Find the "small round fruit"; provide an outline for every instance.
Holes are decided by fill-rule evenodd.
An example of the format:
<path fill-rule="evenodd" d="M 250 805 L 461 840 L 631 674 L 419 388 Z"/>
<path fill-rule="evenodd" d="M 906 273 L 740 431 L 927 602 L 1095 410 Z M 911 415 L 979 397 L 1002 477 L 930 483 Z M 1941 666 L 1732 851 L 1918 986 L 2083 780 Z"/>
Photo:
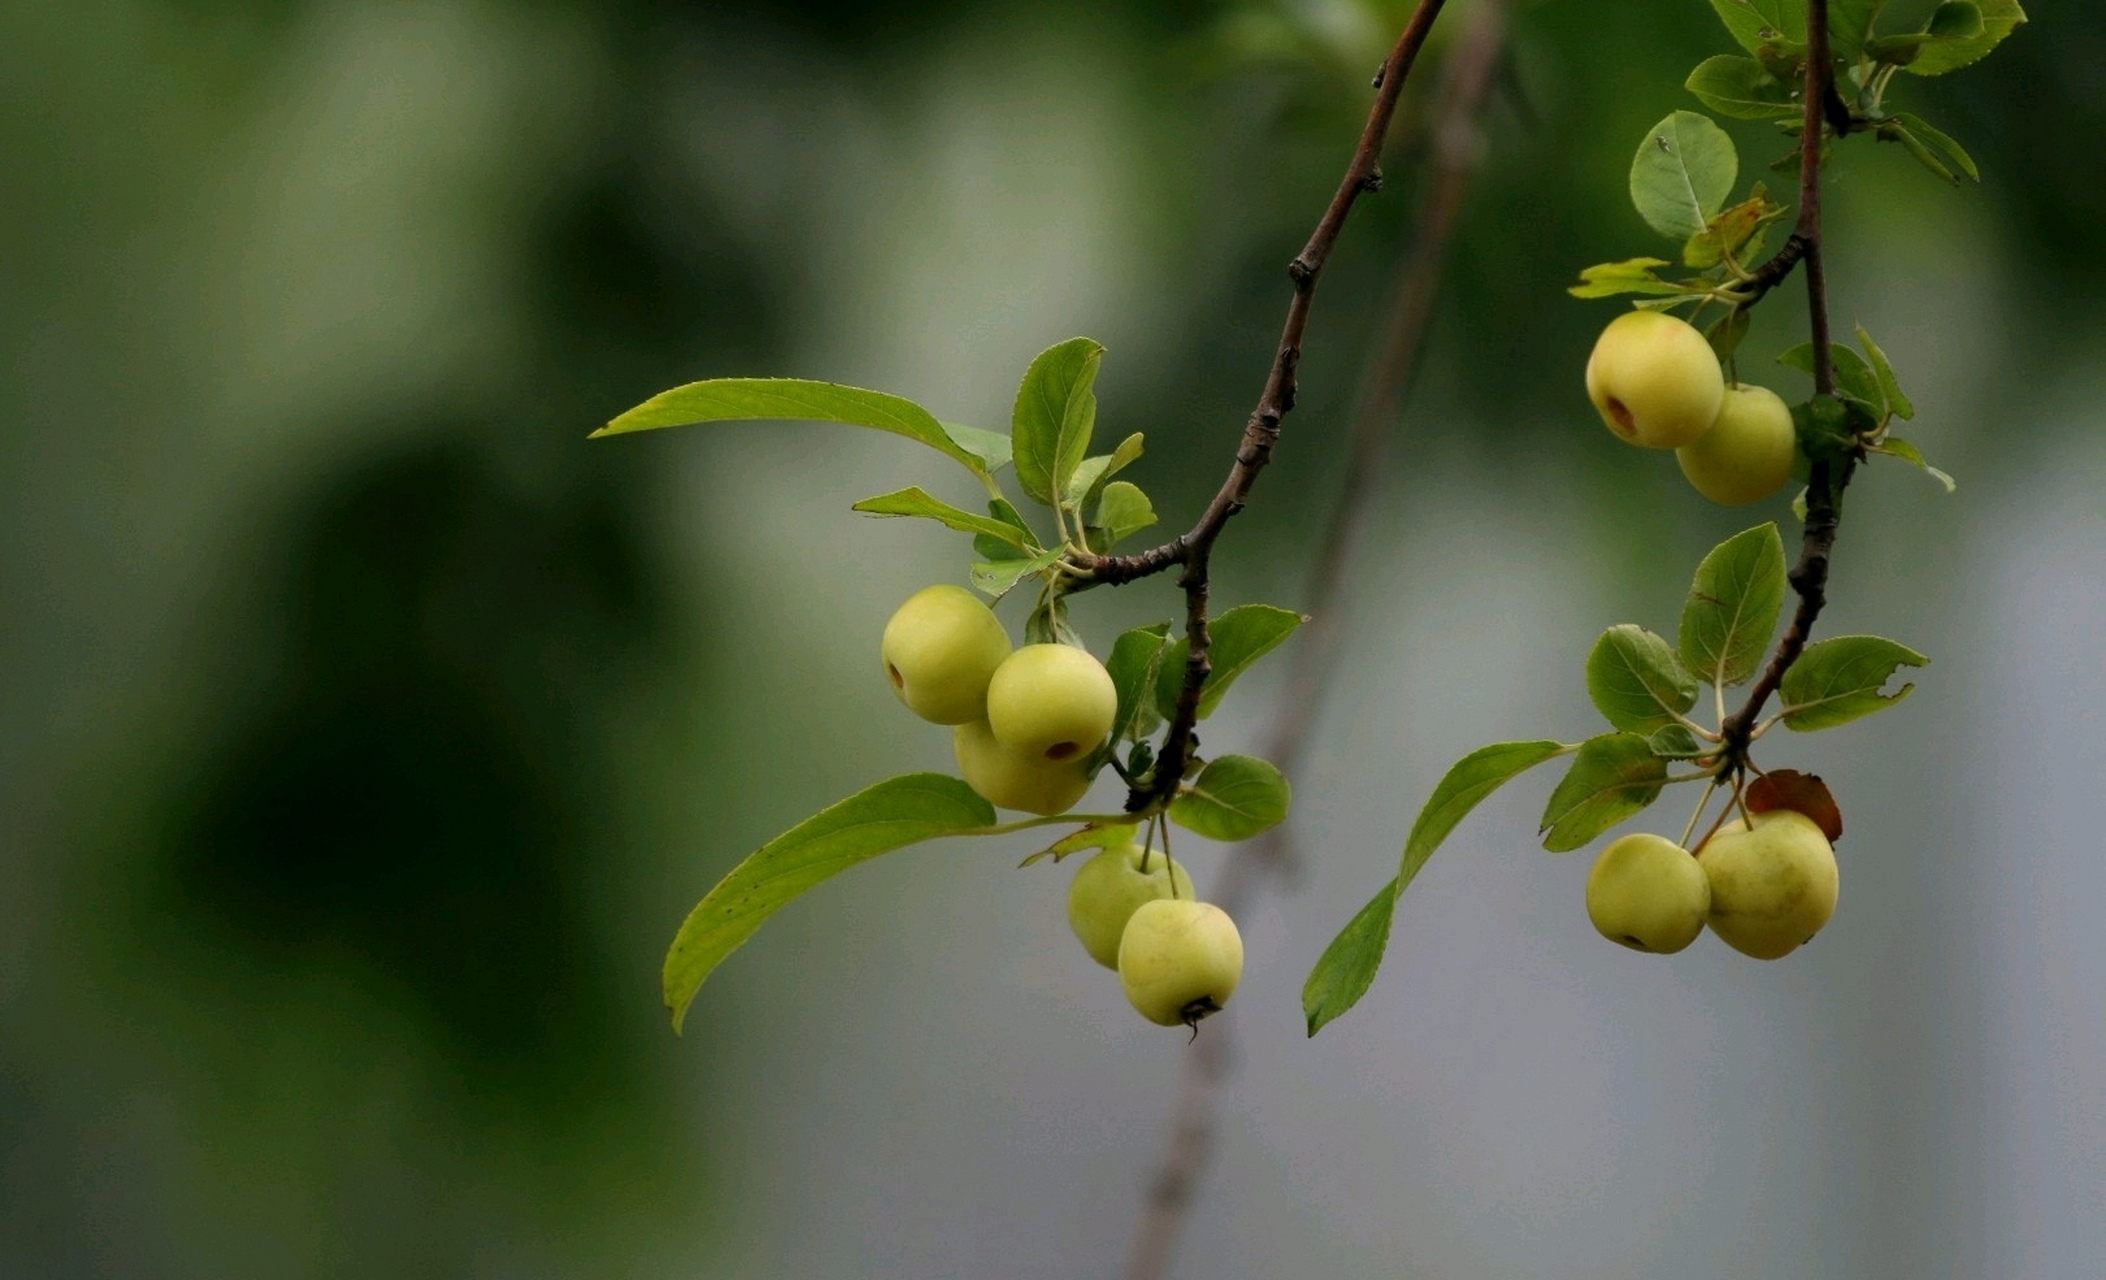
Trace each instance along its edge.
<path fill-rule="evenodd" d="M 1710 889 L 1706 875 L 1688 851 L 1662 836 L 1632 833 L 1611 843 L 1598 858 L 1588 876 L 1585 898 L 1590 920 L 1604 937 L 1637 950 L 1669 955 L 1685 948 L 1702 932 L 1710 906 Z"/>
<path fill-rule="evenodd" d="M 1074 760 L 1087 756 L 1109 733 L 1117 708 L 1117 692 L 1106 669 L 1088 651 L 1064 644 L 1044 643 L 1020 647 L 996 668 L 988 688 L 986 718 L 997 740 L 1013 751 L 1050 762 Z"/>
<path fill-rule="evenodd" d="M 1154 1023 L 1166 1026 L 1193 1025 L 1224 1007 L 1239 982 L 1243 963 L 1243 944 L 1234 922 L 1219 907 L 1186 899 L 1159 899 L 1142 904 L 1132 915 L 1120 940 L 1117 966 L 1124 992 L 1137 1011 Z"/>
<path fill-rule="evenodd" d="M 1838 872 L 1831 844 L 1815 821 L 1795 811 L 1779 809 L 1756 814 L 1752 828 L 1736 818 L 1701 847 L 1696 859 L 1710 884 L 1711 904 L 1708 922 L 1713 932 L 1734 949 L 1757 959 L 1777 959 L 1810 940 L 1831 917 L 1837 900 Z"/>
<path fill-rule="evenodd" d="M 1795 432 L 1790 409 L 1776 393 L 1759 386 L 1737 385 L 1726 388 L 1720 411 L 1710 430 L 1693 443 L 1677 448 L 1676 457 L 1683 473 L 1702 495 L 1722 505 L 1746 505 L 1774 495 L 1790 477 L 1794 462 Z"/>
<path fill-rule="evenodd" d="M 1050 761 L 1008 750 L 996 740 L 985 721 L 974 721 L 954 728 L 954 752 L 963 778 L 977 793 L 995 805 L 1048 816 L 1065 812 L 1078 802 L 1091 784 L 1080 760 Z"/>
<path fill-rule="evenodd" d="M 1106 848 L 1082 864 L 1070 886 L 1067 903 L 1068 919 L 1072 930 L 1092 959 L 1105 967 L 1117 969 L 1121 936 L 1134 912 L 1145 903 L 1165 898 L 1194 899 L 1193 887 L 1183 867 L 1172 863 L 1166 854 L 1131 842 L 1121 847 Z"/>
<path fill-rule="evenodd" d="M 1610 430 L 1627 442 L 1649 448 L 1680 448 L 1705 435 L 1717 417 L 1724 394 L 1724 380 L 1717 358 L 1701 333 L 1684 321 L 1661 312 L 1633 310 L 1620 315 L 1603 330 L 1588 360 L 1585 378 L 1588 394 Z"/>
<path fill-rule="evenodd" d="M 956 725 L 984 718 L 987 692 L 993 673 L 1012 651 L 1008 635 L 989 607 L 967 590 L 941 583 L 918 591 L 900 606 L 886 626 L 880 648 L 887 676 L 898 698 L 916 714 L 935 724 Z"/>

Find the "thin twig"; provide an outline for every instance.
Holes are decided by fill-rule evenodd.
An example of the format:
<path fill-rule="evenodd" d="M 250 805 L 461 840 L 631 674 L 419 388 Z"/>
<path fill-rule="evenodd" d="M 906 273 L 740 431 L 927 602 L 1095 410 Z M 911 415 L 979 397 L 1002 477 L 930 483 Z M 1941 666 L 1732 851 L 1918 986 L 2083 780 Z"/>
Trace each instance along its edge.
<path fill-rule="evenodd" d="M 1258 474 L 1268 464 L 1284 418 L 1293 407 L 1303 336 L 1318 280 L 1354 203 L 1362 193 L 1380 188 L 1379 157 L 1409 71 L 1443 5 L 1443 0 L 1421 0 L 1383 67 L 1373 107 L 1342 180 L 1306 245 L 1288 265 L 1294 291 L 1264 391 L 1248 420 L 1228 476 L 1193 529 L 1165 544 L 1130 556 L 1075 556 L 1077 566 L 1108 585 L 1128 582 L 1182 564 L 1179 584 L 1186 594 L 1187 658 L 1182 690 L 1154 769 L 1153 785 L 1131 790 L 1127 808 L 1136 812 L 1158 804 L 1176 790 L 1190 757 L 1202 686 L 1210 671 L 1207 603 L 1210 550 L 1227 522 L 1242 509 Z"/>
<path fill-rule="evenodd" d="M 1443 105 L 1435 130 L 1433 170 L 1418 206 L 1414 247 L 1399 275 L 1390 315 L 1366 368 L 1356 400 L 1345 480 L 1320 543 L 1310 599 L 1313 621 L 1298 637 L 1268 756 L 1290 773 L 1304 753 L 1341 630 L 1336 608 L 1387 446 L 1398 401 L 1413 379 L 1465 190 L 1482 152 L 1477 125 L 1503 57 L 1506 26 L 1502 0 L 1484 0 L 1471 34 L 1450 57 L 1437 98 Z M 1185 1055 L 1167 1143 L 1128 1251 L 1126 1280 L 1155 1280 L 1165 1273 L 1215 1136 L 1218 1094 L 1232 1062 L 1229 1028 L 1216 1021 Z M 1286 860 L 1283 827 L 1236 847 L 1223 863 L 1209 900 L 1236 915 L 1266 869 Z"/>
<path fill-rule="evenodd" d="M 1801 555 L 1787 578 L 1799 599 L 1791 622 L 1741 708 L 1720 726 L 1726 764 L 1736 772 L 1744 768 L 1755 724 L 1764 706 L 1804 648 L 1823 606 L 1831 556 L 1840 524 L 1836 504 L 1855 471 L 1858 459 L 1855 454 L 1844 457 L 1839 472 L 1831 475 L 1828 459 L 1815 459 L 1810 469 Z M 1808 42 L 1800 168 L 1800 208 L 1792 242 L 1797 242 L 1806 276 L 1816 395 L 1833 396 L 1835 388 L 1820 225 L 1820 157 L 1822 145 L 1822 108 L 1832 90 L 1833 67 L 1828 39 L 1827 0 L 1812 0 L 1808 12 Z"/>

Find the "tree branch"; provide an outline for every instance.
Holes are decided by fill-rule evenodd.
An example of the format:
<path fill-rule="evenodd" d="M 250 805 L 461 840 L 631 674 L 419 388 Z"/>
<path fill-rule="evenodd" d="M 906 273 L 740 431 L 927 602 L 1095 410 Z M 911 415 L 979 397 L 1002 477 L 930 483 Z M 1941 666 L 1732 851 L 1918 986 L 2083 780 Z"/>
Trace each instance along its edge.
<path fill-rule="evenodd" d="M 1837 502 L 1852 478 L 1861 453 L 1846 456 L 1833 475 L 1827 458 L 1811 463 L 1801 553 L 1788 579 L 1799 600 L 1791 622 L 1741 708 L 1720 725 L 1724 764 L 1735 772 L 1744 769 L 1755 725 L 1767 700 L 1776 692 L 1785 673 L 1802 653 L 1826 600 L 1825 589 L 1839 525 Z M 1820 226 L 1820 159 L 1823 123 L 1822 108 L 1833 90 L 1833 68 L 1828 37 L 1827 0 L 1810 0 L 1808 15 L 1808 46 L 1801 141 L 1799 215 L 1787 251 L 1796 243 L 1806 273 L 1816 396 L 1833 396 L 1835 384 Z"/>
<path fill-rule="evenodd" d="M 1290 773 L 1305 752 L 1326 677 L 1334 669 L 1339 630 L 1335 610 L 1385 454 L 1397 403 L 1413 380 L 1465 192 L 1482 153 L 1478 123 L 1504 53 L 1506 21 L 1502 0 L 1484 0 L 1470 34 L 1449 58 L 1436 99 L 1443 105 L 1434 129 L 1433 172 L 1417 207 L 1415 244 L 1400 273 L 1387 323 L 1363 373 L 1356 401 L 1345 478 L 1319 546 L 1309 607 L 1315 619 L 1297 640 L 1268 756 Z M 1214 1141 L 1218 1093 L 1231 1065 L 1230 1029 L 1216 1022 L 1185 1056 L 1168 1140 L 1130 1244 L 1126 1280 L 1155 1280 L 1166 1272 L 1188 1207 Z M 1285 860 L 1285 830 L 1276 828 L 1265 836 L 1236 846 L 1227 857 L 1209 899 L 1234 916 L 1266 870 Z"/>
<path fill-rule="evenodd" d="M 1408 74 L 1443 5 L 1443 0 L 1421 0 L 1381 70 L 1374 104 L 1346 172 L 1306 245 L 1288 265 L 1294 290 L 1271 369 L 1259 401 L 1248 419 L 1229 475 L 1192 530 L 1168 543 L 1136 555 L 1112 557 L 1077 555 L 1072 564 L 1083 573 L 1114 586 L 1182 564 L 1179 582 L 1187 597 L 1187 663 L 1181 693 L 1149 786 L 1130 791 L 1128 811 L 1140 811 L 1174 793 L 1191 758 L 1200 691 L 1210 670 L 1207 596 L 1210 550 L 1227 522 L 1242 509 L 1258 474 L 1268 464 L 1285 416 L 1293 408 L 1303 336 L 1317 283 L 1348 215 L 1361 193 L 1380 188 L 1379 156 Z"/>

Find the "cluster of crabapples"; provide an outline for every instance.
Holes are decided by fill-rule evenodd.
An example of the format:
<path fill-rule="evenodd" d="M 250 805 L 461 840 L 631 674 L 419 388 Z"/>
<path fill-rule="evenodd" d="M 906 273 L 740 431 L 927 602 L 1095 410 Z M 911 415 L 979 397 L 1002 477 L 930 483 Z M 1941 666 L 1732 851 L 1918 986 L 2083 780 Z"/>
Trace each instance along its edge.
<path fill-rule="evenodd" d="M 1623 441 L 1642 447 L 1674 450 L 1683 473 L 1702 495 L 1725 506 L 1757 502 L 1779 491 L 1794 471 L 1795 429 L 1790 409 L 1776 393 L 1759 386 L 1727 383 L 1712 347 L 1703 334 L 1682 319 L 1658 311 L 1634 310 L 1621 315 L 1604 328 L 1591 354 L 1585 373 L 1587 393 L 1609 428 Z"/>
<path fill-rule="evenodd" d="M 951 727 L 959 773 L 973 790 L 994 805 L 1051 817 L 1076 805 L 1090 785 L 1089 764 L 1111 731 L 1117 711 L 1117 690 L 1103 665 L 1085 649 L 1063 643 L 1034 643 L 1016 649 L 994 611 L 964 588 L 937 584 L 914 594 L 893 614 L 880 644 L 885 673 L 900 701 L 924 720 Z M 1225 911 L 1196 899 L 1189 877 L 1169 857 L 1129 838 L 1104 848 L 1081 866 L 1067 898 L 1070 927 L 1093 960 L 1117 971 L 1128 999 L 1144 1017 L 1163 1026 L 1191 1025 L 1223 1007 L 1240 980 L 1244 954 L 1239 931 Z"/>
<path fill-rule="evenodd" d="M 1837 900 L 1838 872 L 1832 845 L 1818 822 L 1800 812 L 1779 808 L 1731 820 L 1706 839 L 1693 854 L 1663 836 L 1636 833 L 1616 839 L 1599 856 L 1588 877 L 1585 896 L 1589 918 L 1603 937 L 1641 951 L 1668 954 L 1684 950 L 1706 926 L 1732 948 L 1757 959 L 1779 959 L 1813 937 L 1831 916 Z"/>

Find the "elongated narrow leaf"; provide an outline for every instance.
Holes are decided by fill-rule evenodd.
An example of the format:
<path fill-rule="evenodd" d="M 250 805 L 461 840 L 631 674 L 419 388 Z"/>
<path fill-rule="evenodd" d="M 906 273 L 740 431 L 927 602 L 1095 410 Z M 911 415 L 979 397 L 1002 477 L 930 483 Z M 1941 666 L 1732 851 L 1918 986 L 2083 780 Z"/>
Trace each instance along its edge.
<path fill-rule="evenodd" d="M 1368 990 L 1381 964 L 1391 929 L 1398 886 L 1394 879 L 1383 886 L 1330 943 L 1305 982 L 1301 995 L 1308 1036 L 1312 1036 L 1351 1008 Z"/>
<path fill-rule="evenodd" d="M 1672 265 L 1666 260 L 1648 257 L 1595 265 L 1581 270 L 1581 283 L 1568 288 L 1568 294 L 1583 299 L 1603 298 L 1627 293 L 1660 296 L 1680 295 L 1703 290 L 1701 286 L 1691 286 L 1661 279 L 1655 274 L 1656 268 Z"/>
<path fill-rule="evenodd" d="M 879 516 L 907 516 L 933 519 L 952 529 L 993 538 L 1028 553 L 1037 549 L 1029 538 L 1028 531 L 1021 531 L 1005 521 L 956 508 L 933 497 L 916 486 L 854 503 L 854 511 Z"/>
<path fill-rule="evenodd" d="M 975 563 L 969 569 L 969 579 L 975 588 L 995 599 L 999 599 L 1015 587 L 1019 581 L 1046 568 L 1059 559 L 1063 549 L 1055 547 L 1027 558 Z"/>
<path fill-rule="evenodd" d="M 1115 823 L 1103 825 L 1088 824 L 1028 856 L 1019 863 L 1019 869 L 1026 868 L 1050 857 L 1056 864 L 1070 854 L 1083 850 L 1122 847 L 1133 842 L 1137 828 L 1134 824 Z"/>
<path fill-rule="evenodd" d="M 1811 731 L 1834 727 L 1896 704 L 1913 690 L 1914 684 L 1905 684 L 1892 694 L 1882 693 L 1883 687 L 1901 666 L 1922 667 L 1929 659 L 1900 643 L 1877 636 L 1856 635 L 1836 637 L 1809 644 L 1786 672 L 1780 686 L 1784 725 L 1794 730 Z"/>
<path fill-rule="evenodd" d="M 763 846 L 739 864 L 704 897 L 683 922 L 665 958 L 662 993 L 677 1033 L 690 1003 L 712 969 L 753 934 L 771 914 L 802 893 L 855 864 L 914 843 L 993 826 L 994 809 L 961 780 L 938 774 L 912 774 L 884 781 L 819 812 Z"/>
<path fill-rule="evenodd" d="M 1114 641 L 1106 666 L 1117 694 L 1116 709 L 1112 730 L 1099 751 L 1107 758 L 1116 751 L 1124 738 L 1141 738 L 1151 732 L 1155 721 L 1154 691 L 1158 666 L 1163 651 L 1168 642 L 1169 623 L 1165 622 L 1126 631 Z"/>
<path fill-rule="evenodd" d="M 1660 794 L 1666 775 L 1666 763 L 1654 754 L 1646 738 L 1636 734 L 1612 732 L 1583 742 L 1568 772 L 1555 789 L 1547 805 L 1541 823 L 1544 849 L 1560 853 L 1581 847 L 1609 828 L 1649 806 Z"/>
<path fill-rule="evenodd" d="M 1765 524 L 1736 535 L 1712 550 L 1700 564 L 1680 621 L 1677 646 L 1683 663 L 1701 682 L 1732 686 L 1749 678 L 1759 666 L 1779 617 L 1786 588 L 1785 565 L 1781 538 L 1774 522 Z"/>
<path fill-rule="evenodd" d="M 1860 322 L 1855 327 L 1855 333 L 1870 362 L 1875 378 L 1889 410 L 1904 420 L 1913 420 L 1914 412 L 1912 403 L 1904 393 L 1885 353 Z"/>
<path fill-rule="evenodd" d="M 1895 113 L 1893 120 L 1931 150 L 1949 166 L 1972 181 L 1980 182 L 1979 169 L 1972 157 L 1958 141 L 1911 113 Z"/>
<path fill-rule="evenodd" d="M 1094 424 L 1095 406 L 1093 387 L 1105 348 L 1094 340 L 1079 337 L 1051 346 L 1033 360 L 1019 387 L 1013 411 L 1012 439 L 1014 472 L 1026 495 L 1049 506 L 1057 504 L 1066 481 L 1086 454 Z"/>
<path fill-rule="evenodd" d="M 1677 722 L 1677 717 L 1693 708 L 1700 688 L 1663 637 L 1632 624 L 1621 624 L 1605 631 L 1587 658 L 1586 677 L 1589 696 L 1614 728 L 1648 735 Z"/>
<path fill-rule="evenodd" d="M 1306 620 L 1305 616 L 1269 605 L 1249 604 L 1227 610 L 1210 622 L 1209 673 L 1202 687 L 1198 710 L 1202 720 L 1212 714 L 1237 678 L 1283 642 Z M 1164 655 L 1158 675 L 1157 708 L 1165 719 L 1172 718 L 1183 686 L 1188 648 L 1187 640 L 1180 637 Z"/>
<path fill-rule="evenodd" d="M 1553 741 L 1526 741 L 1492 744 L 1469 753 L 1448 770 L 1422 808 L 1406 840 L 1397 877 L 1387 884 L 1329 945 L 1303 988 L 1303 1004 L 1310 1035 L 1351 1008 L 1369 988 L 1386 947 L 1395 899 L 1402 894 L 1442 842 L 1471 810 L 1495 789 L 1527 769 L 1560 753 L 1561 745 Z"/>
<path fill-rule="evenodd" d="M 1711 109 L 1729 117 L 1758 120 L 1788 117 L 1800 114 L 1801 109 L 1788 88 L 1754 59 L 1720 54 L 1697 65 L 1685 83 L 1685 88 Z"/>
<path fill-rule="evenodd" d="M 1465 755 L 1444 774 L 1418 815 L 1408 835 L 1400 861 L 1396 892 L 1401 895 L 1445 838 L 1485 797 L 1515 776 L 1565 750 L 1562 745 L 1549 739 L 1491 744 Z"/>
<path fill-rule="evenodd" d="M 1882 442 L 1877 451 L 1900 459 L 1918 468 L 1940 483 L 1948 494 L 1955 491 L 1957 484 L 1951 475 L 1928 463 L 1921 451 L 1909 441 L 1897 436 L 1889 435 Z"/>
<path fill-rule="evenodd" d="M 1972 64 L 1987 55 L 2027 18 L 2019 0 L 1975 0 L 1975 6 L 1981 13 L 1981 29 L 1970 38 L 1933 38 L 1902 69 L 1908 73 L 1924 76 L 1942 75 Z"/>
<path fill-rule="evenodd" d="M 1675 111 L 1650 130 L 1635 154 L 1628 183 L 1633 204 L 1649 226 L 1680 243 L 1703 232 L 1710 218 L 1720 211 L 1737 178 L 1738 156 L 1730 137 L 1708 117 L 1690 111 Z"/>
<path fill-rule="evenodd" d="M 986 476 L 991 470 L 984 458 L 958 443 L 932 415 L 910 400 L 880 392 L 828 383 L 791 379 L 728 378 L 692 383 L 663 392 L 619 416 L 593 434 L 592 438 L 677 426 L 729 421 L 778 420 L 821 421 L 868 427 L 914 439 L 955 459 L 977 475 Z"/>
<path fill-rule="evenodd" d="M 1179 825 L 1213 840 L 1228 842 L 1244 840 L 1271 828 L 1284 819 L 1290 806 L 1290 787 L 1276 767 L 1259 758 L 1226 754 L 1208 762 L 1197 778 L 1186 784 L 1168 808 L 1168 817 Z"/>

